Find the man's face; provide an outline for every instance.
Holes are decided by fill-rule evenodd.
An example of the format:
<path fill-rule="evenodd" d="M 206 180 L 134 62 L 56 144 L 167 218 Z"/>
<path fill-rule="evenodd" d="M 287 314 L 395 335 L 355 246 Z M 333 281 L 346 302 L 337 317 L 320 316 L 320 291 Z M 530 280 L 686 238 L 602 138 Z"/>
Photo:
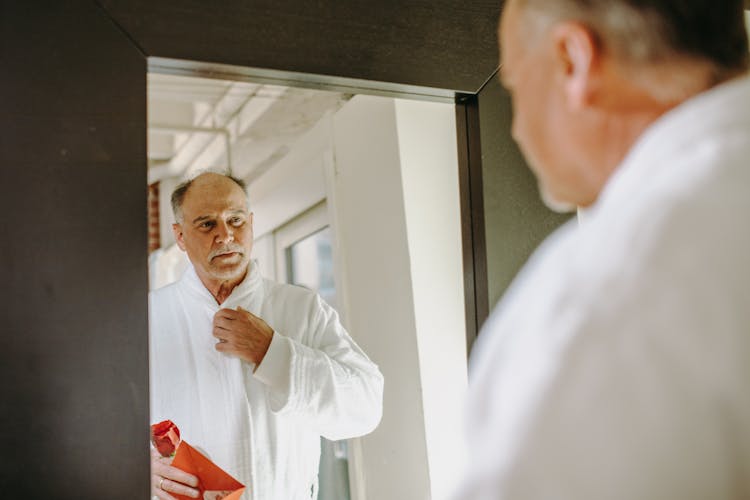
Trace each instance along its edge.
<path fill-rule="evenodd" d="M 230 179 L 221 175 L 209 173 L 197 177 L 186 192 L 182 206 L 182 222 L 173 225 L 178 246 L 186 252 L 198 275 L 204 281 L 220 282 L 239 279 L 245 276 L 250 258 L 253 237 L 252 226 L 252 214 L 248 212 L 246 196 L 242 189 Z"/>
<path fill-rule="evenodd" d="M 507 2 L 502 18 L 499 35 L 501 59 L 500 80 L 511 94 L 513 107 L 513 120 L 512 133 L 538 180 L 542 197 L 547 205 L 554 210 L 561 211 L 571 210 L 582 202 L 576 191 L 579 171 L 573 164 L 575 155 L 571 153 L 576 146 L 575 120 L 567 106 L 554 45 L 546 27 L 538 25 L 528 19 L 514 1 Z"/>

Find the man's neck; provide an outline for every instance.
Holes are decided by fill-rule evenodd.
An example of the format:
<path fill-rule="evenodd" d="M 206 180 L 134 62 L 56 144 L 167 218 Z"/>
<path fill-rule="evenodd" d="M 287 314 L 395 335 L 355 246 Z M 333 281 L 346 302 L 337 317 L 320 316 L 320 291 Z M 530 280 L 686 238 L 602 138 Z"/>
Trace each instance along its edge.
<path fill-rule="evenodd" d="M 592 107 L 599 112 L 599 120 L 592 148 L 581 152 L 580 164 L 586 166 L 582 170 L 587 173 L 584 184 L 587 188 L 588 199 L 578 205 L 585 207 L 594 204 L 609 179 L 645 131 L 665 114 L 685 101 L 708 88 L 708 69 L 701 66 L 687 68 L 670 66 L 671 72 L 655 66 L 632 66 L 614 61 L 608 67 L 604 81 L 606 89 L 592 96 Z M 693 77 L 682 80 L 671 74 L 680 74 L 680 69 Z"/>
<path fill-rule="evenodd" d="M 223 280 L 216 279 L 209 276 L 201 276 L 201 273 L 198 273 L 198 277 L 206 288 L 211 294 L 220 306 L 231 294 L 235 287 L 241 283 L 245 278 L 247 274 L 247 269 L 240 277 Z"/>

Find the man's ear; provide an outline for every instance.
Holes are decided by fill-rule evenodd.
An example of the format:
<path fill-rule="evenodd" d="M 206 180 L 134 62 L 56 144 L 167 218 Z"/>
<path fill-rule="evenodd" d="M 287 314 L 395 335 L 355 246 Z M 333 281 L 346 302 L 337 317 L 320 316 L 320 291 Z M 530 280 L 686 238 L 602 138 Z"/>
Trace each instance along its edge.
<path fill-rule="evenodd" d="M 177 244 L 181 250 L 185 251 L 184 238 L 182 228 L 180 223 L 173 223 L 172 226 L 174 236 Z"/>
<path fill-rule="evenodd" d="M 595 36 L 590 29 L 579 23 L 573 22 L 562 22 L 553 29 L 553 35 L 556 49 L 555 54 L 563 81 L 563 91 L 570 106 L 575 109 L 580 109 L 591 104 L 597 90 L 599 74 L 599 68 L 601 53 Z"/>

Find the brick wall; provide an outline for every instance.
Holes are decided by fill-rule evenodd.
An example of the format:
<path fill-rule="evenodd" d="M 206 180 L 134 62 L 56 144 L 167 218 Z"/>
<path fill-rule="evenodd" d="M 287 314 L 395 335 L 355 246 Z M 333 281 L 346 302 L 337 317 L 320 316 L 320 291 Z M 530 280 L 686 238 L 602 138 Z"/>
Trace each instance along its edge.
<path fill-rule="evenodd" d="M 157 182 L 148 186 L 148 249 L 149 253 L 161 247 L 160 234 L 160 227 L 159 192 L 159 183 Z"/>

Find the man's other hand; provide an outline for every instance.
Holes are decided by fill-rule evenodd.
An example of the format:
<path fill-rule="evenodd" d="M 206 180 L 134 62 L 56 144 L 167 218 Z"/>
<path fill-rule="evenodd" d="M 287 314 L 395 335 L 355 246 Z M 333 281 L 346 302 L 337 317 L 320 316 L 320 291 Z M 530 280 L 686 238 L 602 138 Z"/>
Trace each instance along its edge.
<path fill-rule="evenodd" d="M 172 458 L 162 457 L 155 448 L 151 448 L 151 492 L 152 498 L 157 498 L 163 500 L 176 500 L 169 492 L 195 498 L 199 496 L 199 491 L 194 488 L 198 486 L 198 478 L 178 468 L 171 466 Z"/>
<path fill-rule="evenodd" d="M 217 351 L 238 357 L 257 366 L 263 359 L 269 347 L 273 334 L 273 330 L 265 321 L 242 308 L 238 306 L 237 310 L 221 309 L 215 314 L 213 324 L 213 335 L 219 340 L 215 347 Z"/>

